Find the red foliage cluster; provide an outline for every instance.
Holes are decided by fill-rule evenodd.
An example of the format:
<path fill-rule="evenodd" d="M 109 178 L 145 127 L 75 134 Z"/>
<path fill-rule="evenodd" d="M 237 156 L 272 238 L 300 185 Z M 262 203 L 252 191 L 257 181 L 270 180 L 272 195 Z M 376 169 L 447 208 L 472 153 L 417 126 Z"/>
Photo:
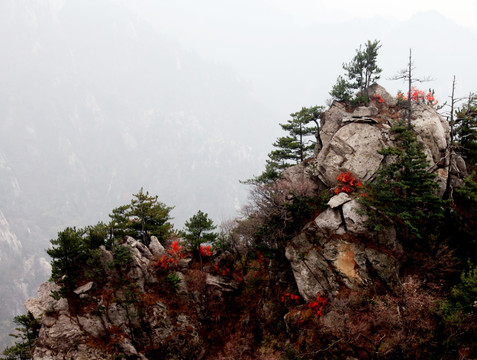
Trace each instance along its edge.
<path fill-rule="evenodd" d="M 200 245 L 200 252 L 202 256 L 209 257 L 212 255 L 211 246 L 211 245 L 204 246 Z"/>
<path fill-rule="evenodd" d="M 231 270 L 230 269 L 226 267 L 222 269 L 220 267 L 219 269 L 219 264 L 217 263 L 215 263 L 215 268 L 216 272 L 217 272 L 223 276 L 226 276 L 230 274 L 231 272 Z"/>
<path fill-rule="evenodd" d="M 169 252 L 172 256 L 178 256 L 182 258 L 183 256 L 181 252 L 182 245 L 179 245 L 178 240 L 176 240 L 171 243 L 171 244 Z"/>
<path fill-rule="evenodd" d="M 293 294 L 289 293 L 283 293 L 283 295 L 281 297 L 281 302 L 284 302 L 288 300 L 295 302 L 297 304 L 299 304 L 300 298 L 300 296 L 298 295 Z"/>
<path fill-rule="evenodd" d="M 408 99 L 408 97 L 403 94 L 405 93 L 403 93 L 400 91 L 399 91 L 396 97 L 398 101 L 407 101 Z"/>
<path fill-rule="evenodd" d="M 438 103 L 434 96 L 433 91 L 426 92 L 418 89 L 415 87 L 413 87 L 410 95 L 405 96 L 402 92 L 398 92 L 397 97 L 397 99 L 403 101 L 407 101 L 411 96 L 411 101 L 415 102 L 416 103 L 425 103 L 429 105 L 434 106 Z"/>
<path fill-rule="evenodd" d="M 336 179 L 342 184 L 340 184 L 335 188 L 334 192 L 335 194 L 339 194 L 340 192 L 344 192 L 348 194 L 349 194 L 357 190 L 357 188 L 362 186 L 362 184 L 360 180 L 355 178 L 353 175 L 352 176 L 349 170 L 348 172 L 339 174 Z"/>
<path fill-rule="evenodd" d="M 256 257 L 256 264 L 255 262 L 248 268 L 254 272 L 250 272 L 251 274 L 252 279 L 261 279 L 263 276 L 264 272 L 266 269 L 266 258 L 260 251 L 256 251 L 255 253 Z"/>
<path fill-rule="evenodd" d="M 436 100 L 433 94 L 434 93 L 428 92 L 426 95 L 425 99 L 426 99 L 428 105 L 434 106 L 435 105 L 438 103 L 438 100 Z"/>
<path fill-rule="evenodd" d="M 170 264 L 170 263 L 174 261 L 173 259 L 166 256 L 167 255 L 162 255 L 162 256 L 154 265 L 158 267 L 160 267 L 161 270 L 167 270 Z"/>
<path fill-rule="evenodd" d="M 171 243 L 170 249 L 168 250 L 168 254 L 163 255 L 156 261 L 154 265 L 158 267 L 162 270 L 166 270 L 170 267 L 169 266 L 177 264 L 178 260 L 183 257 L 182 250 L 181 252 L 182 247 L 183 246 L 179 245 L 178 240 L 176 240 Z"/>
<path fill-rule="evenodd" d="M 327 305 L 329 301 L 328 298 L 323 297 L 322 298 L 318 292 L 316 300 L 309 303 L 308 306 L 311 310 L 312 309 L 316 311 L 317 318 L 318 317 L 323 315 L 323 310 L 325 305 Z"/>
<path fill-rule="evenodd" d="M 373 97 L 373 99 L 374 99 L 379 103 L 383 103 L 385 102 L 383 98 L 381 98 L 383 97 L 377 94 L 376 93 Z"/>
<path fill-rule="evenodd" d="M 258 251 L 256 252 L 257 258 L 258 263 L 259 261 L 260 266 L 263 266 L 265 259 L 264 255 Z"/>

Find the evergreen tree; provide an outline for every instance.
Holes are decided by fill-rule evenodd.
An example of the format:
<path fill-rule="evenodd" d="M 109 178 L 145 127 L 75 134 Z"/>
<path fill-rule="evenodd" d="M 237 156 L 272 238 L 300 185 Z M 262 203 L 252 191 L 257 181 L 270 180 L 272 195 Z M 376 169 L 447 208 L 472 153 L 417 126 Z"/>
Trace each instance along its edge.
<path fill-rule="evenodd" d="M 19 360 L 32 359 L 32 351 L 39 333 L 41 326 L 40 320 L 35 319 L 32 313 L 29 312 L 25 315 L 15 316 L 13 320 L 14 323 L 21 326 L 15 329 L 18 333 L 9 335 L 21 340 L 20 342 L 16 342 L 15 345 L 8 347 L 3 351 L 3 355 L 7 355 L 6 360 L 21 359 Z"/>
<path fill-rule="evenodd" d="M 343 64 L 343 69 L 347 71 L 348 83 L 351 88 L 358 90 L 358 94 L 362 95 L 366 94 L 367 88 L 380 78 L 380 74 L 383 70 L 377 66 L 377 59 L 378 51 L 381 46 L 378 40 L 372 42 L 368 40 L 363 51 L 361 46 L 356 50 L 356 54 L 352 61 L 347 64 Z"/>
<path fill-rule="evenodd" d="M 150 241 L 150 236 L 156 236 L 160 241 L 164 242 L 169 235 L 173 225 L 168 221 L 172 219 L 169 214 L 173 207 L 169 207 L 158 201 L 158 196 L 149 196 L 148 192 L 144 193 L 142 187 L 138 194 L 132 194 L 136 198 L 132 198 L 130 208 L 128 213 L 130 226 L 133 231 L 133 237 L 137 239 L 141 239 L 144 244 L 148 245 Z"/>
<path fill-rule="evenodd" d="M 281 137 L 272 145 L 279 149 L 271 153 L 272 154 L 277 153 L 280 160 L 285 161 L 290 161 L 296 163 L 302 162 L 313 154 L 315 142 L 305 139 L 315 135 L 318 130 L 318 125 L 317 120 L 323 109 L 322 107 L 314 106 L 309 108 L 304 107 L 298 112 L 290 114 L 292 118 L 285 124 L 280 124 L 280 125 L 284 131 L 288 132 L 289 136 Z"/>
<path fill-rule="evenodd" d="M 474 322 L 477 315 L 477 308 L 475 304 L 477 296 L 477 267 L 469 261 L 468 263 L 469 271 L 463 271 L 460 277 L 460 282 L 452 288 L 450 293 L 446 300 L 441 303 L 441 309 L 444 315 L 444 319 L 450 322 L 454 322 L 459 323 L 463 321 L 467 318 L 474 318 Z"/>
<path fill-rule="evenodd" d="M 348 83 L 345 78 L 344 78 L 340 75 L 337 80 L 336 84 L 332 87 L 332 89 L 330 92 L 332 99 L 340 101 L 346 101 L 346 102 L 350 101 L 353 95 L 352 87 Z"/>
<path fill-rule="evenodd" d="M 367 206 L 368 214 L 374 223 L 374 229 L 378 231 L 386 226 L 385 219 L 391 219 L 403 239 L 424 239 L 426 235 L 434 233 L 437 228 L 438 220 L 443 217 L 444 201 L 437 195 L 438 187 L 435 175 L 427 171 L 429 163 L 417 140 L 417 136 L 412 129 L 408 129 L 405 121 L 401 121 L 394 126 L 392 130 L 396 137 L 397 146 L 382 149 L 379 153 L 386 157 L 385 165 L 377 173 L 375 181 L 368 186 L 368 192 L 360 199 Z"/>
<path fill-rule="evenodd" d="M 450 207 L 447 216 L 447 228 L 449 243 L 452 247 L 455 256 L 464 262 L 469 260 L 477 264 L 477 178 L 475 173 L 473 173 L 464 179 L 464 186 L 457 187 L 454 194 L 452 207 Z"/>
<path fill-rule="evenodd" d="M 202 243 L 212 243 L 216 240 L 218 235 L 214 231 L 216 227 L 206 213 L 199 210 L 198 213 L 193 216 L 187 221 L 185 223 L 185 229 L 183 235 L 187 242 L 190 249 L 198 254 L 200 259 L 201 267 L 202 271 L 202 253 L 200 248 Z"/>
<path fill-rule="evenodd" d="M 61 295 L 65 295 L 65 293 L 70 293 L 76 288 L 76 280 L 80 272 L 81 266 L 78 265 L 84 263 L 86 253 L 83 244 L 81 231 L 69 227 L 58 233 L 57 239 L 53 239 L 50 241 L 53 246 L 45 252 L 52 258 L 51 265 L 52 267 L 51 280 L 59 282 L 63 284 L 63 288 L 60 292 Z"/>
<path fill-rule="evenodd" d="M 368 40 L 363 50 L 361 45 L 356 51 L 356 54 L 350 63 L 343 63 L 343 68 L 347 73 L 346 75 L 347 79 L 341 76 L 338 77 L 337 82 L 333 87 L 330 93 L 333 99 L 341 101 L 350 101 L 352 98 L 353 90 L 357 90 L 357 99 L 360 100 L 364 96 L 367 103 L 368 97 L 367 89 L 379 79 L 382 69 L 377 66 L 377 59 L 378 51 L 381 46 L 378 40 L 372 42 Z"/>
<path fill-rule="evenodd" d="M 291 117 L 286 124 L 280 124 L 281 128 L 289 134 L 278 138 L 273 145 L 276 149 L 268 154 L 265 171 L 259 176 L 247 181 L 247 183 L 268 183 L 279 178 L 282 171 L 288 167 L 301 162 L 313 155 L 313 151 L 317 141 L 321 146 L 321 140 L 319 132 L 319 120 L 323 111 L 323 106 L 314 106 L 309 108 L 303 107 L 300 111 L 290 114 Z M 316 141 L 308 139 L 314 135 Z"/>
<path fill-rule="evenodd" d="M 151 196 L 141 188 L 138 194 L 133 194 L 134 197 L 129 205 L 124 205 L 114 209 L 110 215 L 111 220 L 109 225 L 112 238 L 122 238 L 125 236 L 130 236 L 141 241 L 147 245 L 150 241 L 150 236 L 156 236 L 163 244 L 172 231 L 173 226 L 170 222 L 171 219 L 170 212 L 173 208 L 168 206 L 163 203 L 158 201 L 158 196 Z"/>
<path fill-rule="evenodd" d="M 93 226 L 89 226 L 85 227 L 82 231 L 84 233 L 83 237 L 83 241 L 84 247 L 88 250 L 94 250 L 98 248 L 103 245 L 107 245 L 108 233 L 108 225 L 104 224 L 103 222 L 99 222 L 99 223 Z"/>
<path fill-rule="evenodd" d="M 130 206 L 128 203 L 127 205 L 123 205 L 116 208 L 112 210 L 112 212 L 109 216 L 111 220 L 109 224 L 110 236 L 113 239 L 120 239 L 125 236 L 130 234 L 129 227 L 129 217 L 128 213 Z"/>

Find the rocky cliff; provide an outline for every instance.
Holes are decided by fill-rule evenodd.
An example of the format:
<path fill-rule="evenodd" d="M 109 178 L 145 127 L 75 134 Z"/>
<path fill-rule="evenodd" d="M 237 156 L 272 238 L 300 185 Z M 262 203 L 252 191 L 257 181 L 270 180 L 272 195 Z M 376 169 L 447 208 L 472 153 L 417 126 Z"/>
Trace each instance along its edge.
<path fill-rule="evenodd" d="M 425 331 L 432 322 L 422 306 L 428 306 L 433 299 L 416 297 L 421 283 L 407 273 L 404 279 L 402 267 L 405 251 L 392 226 L 379 234 L 367 230 L 367 220 L 354 193 L 334 192 L 340 174 L 350 172 L 356 181 L 372 181 L 384 158 L 377 151 L 394 143 L 391 125 L 402 115 L 394 99 L 379 86 L 371 88 L 371 102 L 366 106 L 352 108 L 338 102 L 333 103 L 323 116 L 321 127 L 322 148 L 317 150 L 316 157 L 285 171 L 282 178 L 297 189 L 302 182 L 313 181 L 315 191 L 328 191 L 331 195 L 326 206 L 309 219 L 304 227 L 288 239 L 281 254 L 267 256 L 245 245 L 236 252 L 218 251 L 205 258 L 202 272 L 193 253 L 185 252 L 176 258 L 155 239 L 147 246 L 131 238 L 123 239 L 122 244 L 131 254 L 131 262 L 119 263 L 114 251 L 101 246 L 96 276 L 83 281 L 71 297 L 55 300 L 49 295 L 60 287 L 52 283 L 44 283 L 38 291 L 38 297 L 26 302 L 26 308 L 42 321 L 42 326 L 34 352 L 34 359 L 108 359 L 123 356 L 129 359 L 239 359 L 258 358 L 277 359 L 294 346 L 304 348 L 321 345 L 327 349 L 341 341 L 352 354 L 364 354 L 352 347 L 375 348 L 376 353 L 398 346 L 397 335 L 374 337 L 373 328 L 378 322 L 377 311 L 393 324 L 393 333 L 404 337 L 403 320 L 416 322 L 418 331 Z M 414 106 L 413 124 L 429 161 L 429 171 L 438 174 L 442 193 L 448 176 L 448 125 L 434 109 L 424 104 Z M 364 304 L 375 311 L 366 320 L 343 309 L 358 308 Z M 460 160 L 451 166 L 454 185 L 458 184 L 466 171 Z M 380 295 L 369 302 L 363 301 L 370 293 Z M 405 311 L 400 300 L 403 296 L 408 296 Z M 304 358 L 315 358 L 321 352 L 317 350 Z"/>
<path fill-rule="evenodd" d="M 291 264 L 300 294 L 306 299 L 310 301 L 319 293 L 331 296 L 338 293 L 342 285 L 352 289 L 367 287 L 371 283 L 373 278 L 391 290 L 398 284 L 399 266 L 403 253 L 402 247 L 392 227 L 377 235 L 369 231 L 366 226 L 367 219 L 358 201 L 347 193 L 341 192 L 331 198 L 326 209 L 322 212 L 297 236 L 291 240 L 286 249 L 286 255 Z M 294 169 L 289 169 L 285 174 L 292 183 L 301 181 L 297 174 L 316 178 L 321 187 L 330 189 L 336 186 L 338 175 L 349 171 L 363 181 L 372 181 L 385 157 L 377 152 L 384 147 L 393 146 L 394 142 L 391 127 L 402 115 L 402 108 L 396 105 L 396 101 L 380 85 L 375 85 L 370 88 L 370 96 L 382 100 L 373 102 L 367 106 L 361 106 L 350 109 L 344 103 L 334 102 L 324 115 L 321 126 L 321 137 L 323 145 L 315 159 Z M 444 192 L 449 170 L 449 125 L 431 106 L 420 103 L 413 106 L 413 125 L 420 143 L 429 163 L 428 171 L 437 174 L 441 196 Z M 456 157 L 451 168 L 453 186 L 461 185 L 463 176 L 467 173 L 462 158 Z"/>

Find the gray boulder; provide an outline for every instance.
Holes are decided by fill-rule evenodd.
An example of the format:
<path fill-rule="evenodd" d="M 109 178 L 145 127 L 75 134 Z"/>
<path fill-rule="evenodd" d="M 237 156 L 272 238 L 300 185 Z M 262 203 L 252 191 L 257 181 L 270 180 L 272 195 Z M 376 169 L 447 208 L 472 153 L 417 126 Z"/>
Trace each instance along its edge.
<path fill-rule="evenodd" d="M 322 149 L 316 159 L 316 174 L 324 184 L 330 187 L 337 183 L 336 179 L 339 174 L 350 170 L 354 175 L 363 180 L 367 180 L 371 179 L 381 163 L 383 156 L 378 153 L 378 150 L 385 146 L 384 137 L 381 129 L 370 124 L 364 123 L 350 123 L 340 128 L 334 133 L 327 146 Z"/>

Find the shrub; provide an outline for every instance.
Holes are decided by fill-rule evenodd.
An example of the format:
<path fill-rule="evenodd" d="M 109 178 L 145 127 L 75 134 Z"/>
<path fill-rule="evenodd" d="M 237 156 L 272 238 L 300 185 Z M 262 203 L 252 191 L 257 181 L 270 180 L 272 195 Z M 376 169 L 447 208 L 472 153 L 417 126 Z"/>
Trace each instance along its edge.
<path fill-rule="evenodd" d="M 461 274 L 459 283 L 453 287 L 447 299 L 441 304 L 441 308 L 444 318 L 448 321 L 458 323 L 469 317 L 474 317 L 477 313 L 477 266 L 469 262 L 468 264 L 469 269 Z"/>
<path fill-rule="evenodd" d="M 403 92 L 399 91 L 396 97 L 399 105 L 405 104 L 411 96 L 411 101 L 417 104 L 421 103 L 433 106 L 437 105 L 438 101 L 434 96 L 434 90 L 429 89 L 427 93 L 424 91 L 420 90 L 413 86 L 410 96 L 408 91 L 407 97 Z"/>
<path fill-rule="evenodd" d="M 349 170 L 348 172 L 339 174 L 337 178 L 340 184 L 335 188 L 334 192 L 336 195 L 342 192 L 349 194 L 356 191 L 358 188 L 362 186 L 362 184 L 360 180 L 355 178 L 351 173 Z"/>
<path fill-rule="evenodd" d="M 124 267 L 128 265 L 133 262 L 133 259 L 129 248 L 125 246 L 116 244 L 113 248 L 113 265 L 117 267 Z"/>
<path fill-rule="evenodd" d="M 167 275 L 166 280 L 169 284 L 172 290 L 177 290 L 181 281 L 181 279 L 177 274 L 175 271 L 171 272 Z"/>
<path fill-rule="evenodd" d="M 182 246 L 180 245 L 179 244 L 178 240 L 174 240 L 171 244 L 167 254 L 162 255 L 154 264 L 154 266 L 158 267 L 162 270 L 166 270 L 171 266 L 176 265 L 178 262 L 183 256 L 182 250 Z"/>

